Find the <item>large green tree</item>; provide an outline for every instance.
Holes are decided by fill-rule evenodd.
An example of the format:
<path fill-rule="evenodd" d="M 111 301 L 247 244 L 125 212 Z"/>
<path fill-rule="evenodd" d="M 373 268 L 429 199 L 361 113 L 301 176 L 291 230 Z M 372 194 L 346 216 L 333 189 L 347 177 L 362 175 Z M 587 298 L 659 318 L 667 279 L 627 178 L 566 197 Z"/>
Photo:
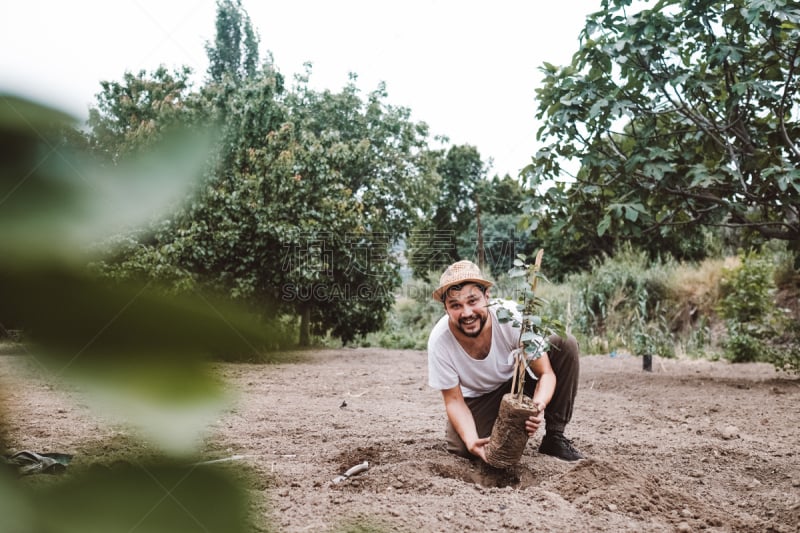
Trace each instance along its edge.
<path fill-rule="evenodd" d="M 116 136 L 105 135 L 105 130 L 94 129 L 90 137 L 103 135 L 109 146 L 137 142 L 136 117 L 149 109 L 182 108 L 184 103 L 193 102 L 192 121 L 208 120 L 217 127 L 218 141 L 209 156 L 205 179 L 197 194 L 178 213 L 138 234 L 122 236 L 116 260 L 102 265 L 106 272 L 119 278 L 149 276 L 180 290 L 202 287 L 256 304 L 267 315 L 289 314 L 302 317 L 301 342 L 308 342 L 309 333 L 330 334 L 347 342 L 360 335 L 380 328 L 399 284 L 398 262 L 391 249 L 410 229 L 419 213 L 426 211 L 434 182 L 432 163 L 427 147 L 427 126 L 411 121 L 409 109 L 389 105 L 383 85 L 364 98 L 356 87 L 354 78 L 339 92 L 311 90 L 308 83 L 309 71 L 290 90 L 283 87 L 283 78 L 268 61 L 253 72 L 241 72 L 239 66 L 254 53 L 245 48 L 225 62 L 221 76 L 213 75 L 198 91 L 185 94 L 167 107 L 164 101 L 140 110 L 136 105 L 122 106 L 118 100 L 130 91 L 125 82 L 140 82 L 140 78 L 126 78 L 118 90 L 105 93 L 95 114 L 97 124 L 121 125 Z M 231 2 L 219 2 L 217 39 L 209 51 L 211 63 L 236 40 L 228 29 L 230 20 L 246 20 L 230 16 Z"/>
<path fill-rule="evenodd" d="M 275 241 L 280 243 L 280 265 L 275 265 L 280 281 L 272 283 L 281 302 L 293 307 L 316 334 L 328 332 L 346 341 L 381 327 L 386 313 L 394 302 L 394 290 L 399 284 L 398 261 L 391 248 L 410 231 L 418 210 L 424 210 L 431 196 L 432 159 L 427 152 L 427 127 L 409 120 L 410 110 L 386 104 L 387 94 L 382 86 L 363 99 L 353 80 L 339 92 L 312 90 L 303 79 L 282 101 L 288 117 L 278 132 L 270 133 L 263 152 L 256 151 L 249 174 L 268 176 L 273 190 L 262 201 L 269 211 L 258 218 L 277 233 Z M 254 242 L 255 248 L 274 255 L 275 250 Z"/>
<path fill-rule="evenodd" d="M 602 0 L 602 10 L 587 17 L 580 48 L 566 68 L 545 64 L 537 117 L 545 121 L 538 134 L 543 144 L 525 171 L 535 189 L 558 182 L 530 206 L 533 218 L 576 242 L 585 242 L 603 250 L 612 245 L 609 236 L 659 244 L 671 234 L 690 238 L 699 226 L 730 227 L 764 239 L 783 239 L 797 247 L 800 242 L 800 113 L 800 5 L 783 0 L 672 0 L 635 4 L 628 0 Z"/>

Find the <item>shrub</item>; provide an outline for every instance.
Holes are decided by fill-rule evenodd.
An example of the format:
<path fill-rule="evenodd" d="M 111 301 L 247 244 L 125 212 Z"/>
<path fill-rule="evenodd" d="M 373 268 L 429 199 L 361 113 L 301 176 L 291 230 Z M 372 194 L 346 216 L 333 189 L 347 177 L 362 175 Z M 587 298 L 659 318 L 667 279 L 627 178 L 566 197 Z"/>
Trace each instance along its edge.
<path fill-rule="evenodd" d="M 586 349 L 608 351 L 621 347 L 633 349 L 634 338 L 639 345 L 646 340 L 651 343 L 657 341 L 663 354 L 672 354 L 674 350 L 665 346 L 670 343 L 668 329 L 662 325 L 662 307 L 668 293 L 669 265 L 658 262 L 650 262 L 645 251 L 635 251 L 627 245 L 621 248 L 614 257 L 605 257 L 602 262 L 594 261 L 591 271 L 567 277 L 566 284 L 574 288 L 576 295 L 574 303 L 574 329 L 583 333 L 589 341 Z"/>
<path fill-rule="evenodd" d="M 771 273 L 768 263 L 751 254 L 743 255 L 741 264 L 734 268 L 723 269 L 723 277 L 720 284 L 722 297 L 717 307 L 719 314 L 725 321 L 728 336 L 724 343 L 726 357 L 734 362 L 758 361 L 763 343 L 759 331 L 768 312 L 769 293 L 771 286 Z"/>
<path fill-rule="evenodd" d="M 632 325 L 629 345 L 635 355 L 657 355 L 661 357 L 675 357 L 675 345 L 668 328 L 666 318 L 658 313 L 658 309 L 656 309 L 654 320 L 646 321 L 642 314 L 637 314 L 637 319 Z"/>
<path fill-rule="evenodd" d="M 772 261 L 753 252 L 743 254 L 741 263 L 738 267 L 724 270 L 721 286 L 722 297 L 718 306 L 719 315 L 725 320 L 728 336 L 724 344 L 726 357 L 735 362 L 762 361 L 771 363 L 778 369 L 793 371 L 800 371 L 800 350 L 797 344 L 797 326 L 788 314 L 775 307 L 775 266 Z"/>

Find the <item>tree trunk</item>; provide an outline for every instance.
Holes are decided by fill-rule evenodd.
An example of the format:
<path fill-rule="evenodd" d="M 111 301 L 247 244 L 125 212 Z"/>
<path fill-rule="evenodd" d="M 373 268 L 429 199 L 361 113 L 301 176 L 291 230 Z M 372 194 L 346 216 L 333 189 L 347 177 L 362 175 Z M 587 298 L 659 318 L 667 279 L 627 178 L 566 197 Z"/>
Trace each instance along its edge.
<path fill-rule="evenodd" d="M 308 347 L 310 344 L 310 308 L 304 308 L 301 313 L 301 319 L 299 337 L 299 347 Z"/>
<path fill-rule="evenodd" d="M 477 236 L 477 260 L 479 268 L 483 273 L 485 270 L 485 253 L 483 235 L 480 214 L 480 206 L 478 198 L 475 198 L 476 204 L 476 214 Z"/>

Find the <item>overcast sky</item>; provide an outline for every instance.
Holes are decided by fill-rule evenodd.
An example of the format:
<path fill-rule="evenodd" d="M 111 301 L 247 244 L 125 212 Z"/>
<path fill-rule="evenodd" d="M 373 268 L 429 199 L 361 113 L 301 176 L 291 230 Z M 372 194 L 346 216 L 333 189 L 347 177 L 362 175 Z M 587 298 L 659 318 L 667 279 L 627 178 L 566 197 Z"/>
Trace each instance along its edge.
<path fill-rule="evenodd" d="M 428 122 L 432 134 L 448 136 L 451 143 L 476 145 L 484 160 L 494 159 L 492 174 L 517 174 L 536 151 L 535 92 L 542 78 L 538 68 L 543 62 L 566 64 L 578 47 L 578 36 L 587 14 L 599 9 L 600 0 L 563 0 L 557 3 L 543 0 L 405 0 L 401 1 L 359 0 L 242 0 L 261 38 L 261 53 L 272 52 L 276 66 L 290 81 L 306 61 L 312 63 L 312 87 L 338 90 L 347 83 L 349 71 L 358 74 L 358 86 L 365 92 L 375 89 L 380 81 L 386 82 L 389 104 L 411 108 L 413 120 Z M 186 65 L 193 68 L 201 82 L 207 68 L 204 44 L 214 37 L 215 0 L 6 0 L 0 10 L 0 91 L 32 97 L 84 119 L 102 80 L 120 80 L 125 71 L 153 70 L 161 64 L 171 68 Z"/>

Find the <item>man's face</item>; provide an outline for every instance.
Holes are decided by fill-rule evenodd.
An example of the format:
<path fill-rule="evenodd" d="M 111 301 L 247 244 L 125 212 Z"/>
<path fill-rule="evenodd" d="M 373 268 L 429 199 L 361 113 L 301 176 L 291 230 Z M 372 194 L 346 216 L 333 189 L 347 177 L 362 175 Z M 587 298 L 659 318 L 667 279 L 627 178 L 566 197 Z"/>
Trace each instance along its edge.
<path fill-rule="evenodd" d="M 477 285 L 470 283 L 459 289 L 450 289 L 447 293 L 444 301 L 445 309 L 449 317 L 450 323 L 459 331 L 469 337 L 477 337 L 481 332 L 488 318 L 488 295 L 484 294 Z"/>

